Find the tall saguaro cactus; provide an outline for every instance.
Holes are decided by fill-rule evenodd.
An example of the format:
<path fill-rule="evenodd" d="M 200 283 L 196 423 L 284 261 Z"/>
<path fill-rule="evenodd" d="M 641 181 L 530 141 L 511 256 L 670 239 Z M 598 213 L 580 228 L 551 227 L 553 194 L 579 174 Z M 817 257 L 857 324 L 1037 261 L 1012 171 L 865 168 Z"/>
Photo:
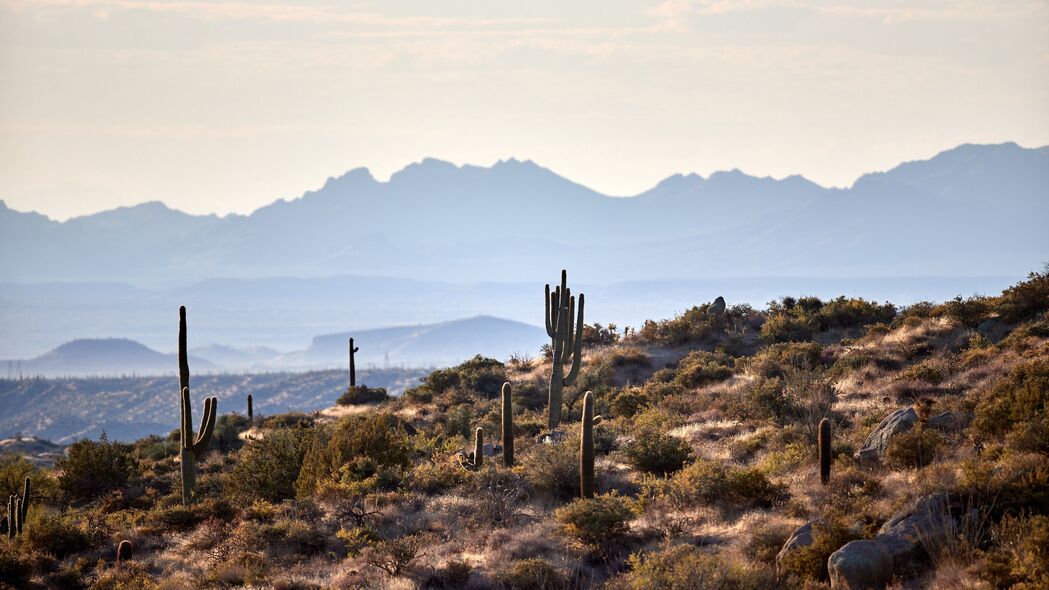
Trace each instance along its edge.
<path fill-rule="evenodd" d="M 552 340 L 552 369 L 548 401 L 548 427 L 552 430 L 559 426 L 561 413 L 564 387 L 573 384 L 578 376 L 581 366 L 582 339 L 584 320 L 584 294 L 579 294 L 578 316 L 576 317 L 576 300 L 567 286 L 567 272 L 562 270 L 560 286 L 551 294 L 549 283 L 545 287 L 545 323 L 547 332 Z M 570 362 L 571 366 L 566 376 L 564 366 Z"/>
<path fill-rule="evenodd" d="M 205 398 L 203 414 L 198 435 L 194 437 L 192 422 L 192 409 L 189 385 L 189 374 L 186 327 L 186 309 L 181 305 L 180 310 L 179 337 L 179 371 L 181 396 L 180 415 L 180 428 L 181 432 L 180 449 L 181 486 L 183 504 L 188 505 L 194 502 L 197 467 L 197 462 L 203 458 L 213 436 L 217 413 L 217 397 Z"/>
<path fill-rule="evenodd" d="M 20 502 L 18 518 L 18 534 L 22 533 L 24 527 L 27 521 L 27 517 L 31 494 L 31 481 L 29 477 L 25 477 L 24 482 L 22 495 L 20 499 Z"/>
<path fill-rule="evenodd" d="M 30 501 L 31 487 L 31 482 L 29 476 L 24 479 L 23 491 L 21 496 L 13 495 L 9 496 L 8 507 L 8 512 L 6 520 L 8 537 L 12 539 L 23 532 L 27 519 L 28 509 Z"/>
<path fill-rule="evenodd" d="M 513 421 L 511 398 L 511 384 L 507 382 L 502 386 L 501 411 L 502 441 L 503 462 L 505 467 L 511 467 L 514 463 L 514 444 Z"/>
<path fill-rule="evenodd" d="M 8 504 L 7 529 L 8 539 L 14 539 L 18 531 L 19 507 L 16 501 L 16 496 L 10 494 Z"/>
<path fill-rule="evenodd" d="M 831 468 L 832 440 L 831 422 L 827 418 L 823 418 L 819 423 L 818 438 L 818 450 L 820 469 L 820 474 L 821 484 L 826 485 L 829 481 Z"/>
<path fill-rule="evenodd" d="M 247 394 L 247 413 L 249 428 L 253 427 L 254 424 L 253 419 L 253 399 L 252 394 Z"/>
<path fill-rule="evenodd" d="M 351 388 L 356 387 L 355 368 L 355 353 L 359 351 L 359 347 L 354 347 L 354 338 L 349 338 L 349 378 L 350 380 L 349 385 Z"/>
<path fill-rule="evenodd" d="M 588 391 L 585 395 L 583 401 L 582 420 L 580 442 L 580 489 L 582 498 L 592 498 L 594 493 L 594 456 L 595 452 L 593 432 L 594 410 L 593 393 Z"/>

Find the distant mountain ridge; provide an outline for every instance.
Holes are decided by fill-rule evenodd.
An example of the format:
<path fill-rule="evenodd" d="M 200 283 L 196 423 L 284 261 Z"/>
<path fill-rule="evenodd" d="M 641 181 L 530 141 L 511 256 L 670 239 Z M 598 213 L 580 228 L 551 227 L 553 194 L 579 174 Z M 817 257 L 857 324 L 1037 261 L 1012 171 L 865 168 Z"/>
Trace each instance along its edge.
<path fill-rule="evenodd" d="M 19 362 L 18 369 L 26 375 L 58 376 L 87 375 L 176 374 L 177 355 L 160 353 L 133 340 L 122 338 L 102 338 L 98 339 L 79 339 L 67 342 L 44 354 L 27 360 L 1 362 Z M 216 368 L 214 364 L 202 358 L 190 355 L 189 360 L 198 370 L 208 370 Z"/>
<path fill-rule="evenodd" d="M 293 200 L 278 200 L 247 215 L 193 216 L 151 202 L 57 222 L 38 214 L 13 211 L 0 201 L 0 266 L 3 281 L 126 281 L 144 284 L 186 282 L 220 277 L 319 276 L 350 273 L 452 281 L 545 280 L 560 267 L 574 268 L 578 279 L 597 282 L 724 276 L 1016 275 L 1040 267 L 1049 252 L 1049 236 L 1040 227 L 1049 216 L 1049 147 L 1030 149 L 1009 143 L 993 145 L 962 145 L 932 157 L 861 177 L 848 189 L 827 189 L 796 175 L 777 180 L 734 171 L 672 176 L 634 197 L 609 197 L 566 179 L 530 161 L 506 160 L 489 167 L 459 166 L 431 158 L 410 165 L 380 183 L 364 168 L 356 168 Z"/>

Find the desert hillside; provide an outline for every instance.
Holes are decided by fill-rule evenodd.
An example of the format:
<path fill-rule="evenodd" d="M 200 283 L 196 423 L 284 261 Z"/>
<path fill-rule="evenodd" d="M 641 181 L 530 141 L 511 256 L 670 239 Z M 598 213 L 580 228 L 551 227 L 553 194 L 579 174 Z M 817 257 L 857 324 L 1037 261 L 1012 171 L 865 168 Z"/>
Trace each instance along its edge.
<path fill-rule="evenodd" d="M 541 352 L 499 360 L 480 357 L 428 374 L 396 399 L 363 383 L 344 391 L 338 406 L 320 412 L 244 416 L 246 390 L 224 392 L 217 405 L 193 395 L 190 431 L 124 443 L 107 440 L 78 440 L 52 468 L 7 453 L 0 463 L 0 495 L 10 498 L 10 538 L 0 544 L 0 586 L 14 588 L 168 589 L 183 588 L 504 588 L 508 589 L 1023 588 L 1049 588 L 1049 269 L 996 295 L 901 307 L 859 299 L 783 298 L 760 310 L 719 299 L 628 331 L 586 323 L 583 307 L 554 291 L 547 314 L 554 335 Z M 176 390 L 163 402 L 178 407 Z"/>

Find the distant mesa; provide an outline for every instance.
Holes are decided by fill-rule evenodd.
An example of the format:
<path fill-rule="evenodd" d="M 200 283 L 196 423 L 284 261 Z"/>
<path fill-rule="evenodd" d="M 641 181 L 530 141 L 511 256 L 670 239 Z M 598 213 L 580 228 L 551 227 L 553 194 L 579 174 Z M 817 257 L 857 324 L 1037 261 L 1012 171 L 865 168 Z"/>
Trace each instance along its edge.
<path fill-rule="evenodd" d="M 133 340 L 118 338 L 78 339 L 65 343 L 42 355 L 31 359 L 16 361 L 0 361 L 0 371 L 11 371 L 12 364 L 16 363 L 17 370 L 24 376 L 39 376 L 52 377 L 78 375 L 89 375 L 110 376 L 136 374 L 173 374 L 177 372 L 177 355 L 161 353 Z M 216 369 L 215 364 L 191 354 L 190 363 L 197 370 Z"/>

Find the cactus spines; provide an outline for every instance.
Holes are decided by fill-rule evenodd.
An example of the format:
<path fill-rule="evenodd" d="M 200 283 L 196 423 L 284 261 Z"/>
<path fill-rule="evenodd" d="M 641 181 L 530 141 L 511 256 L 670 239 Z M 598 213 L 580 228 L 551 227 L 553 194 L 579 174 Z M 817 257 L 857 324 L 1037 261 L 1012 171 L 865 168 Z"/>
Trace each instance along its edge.
<path fill-rule="evenodd" d="M 552 369 L 548 401 L 548 426 L 552 431 L 559 425 L 562 406 L 563 388 L 574 383 L 581 369 L 582 339 L 584 320 L 584 295 L 579 293 L 578 302 L 578 316 L 576 316 L 576 300 L 567 286 L 567 273 L 562 269 L 561 284 L 552 294 L 548 283 L 545 288 L 545 321 L 547 333 L 552 338 Z M 565 365 L 570 362 L 571 366 L 566 376 Z"/>
<path fill-rule="evenodd" d="M 580 489 L 582 498 L 593 498 L 594 490 L 594 441 L 593 434 L 594 410 L 593 393 L 588 391 L 584 394 L 580 443 Z"/>
<path fill-rule="evenodd" d="M 483 464 L 483 429 L 479 427 L 475 429 L 474 446 L 474 450 L 471 457 L 465 457 L 459 461 L 461 466 L 468 470 L 479 471 Z"/>
<path fill-rule="evenodd" d="M 819 423 L 818 442 L 818 447 L 821 483 L 825 485 L 829 482 L 831 467 L 831 448 L 832 440 L 831 423 L 827 418 L 823 418 Z"/>
<path fill-rule="evenodd" d="M 359 347 L 354 347 L 354 338 L 349 338 L 349 372 L 350 386 L 351 388 L 356 387 L 355 370 L 355 359 L 354 357 L 355 353 L 359 351 Z"/>
<path fill-rule="evenodd" d="M 502 387 L 501 410 L 502 442 L 503 462 L 506 467 L 512 466 L 514 462 L 514 444 L 513 421 L 511 398 L 512 388 L 510 383 L 506 382 Z"/>
<path fill-rule="evenodd" d="M 203 458 L 213 436 L 217 413 L 217 397 L 205 398 L 203 413 L 198 434 L 194 437 L 192 422 L 192 409 L 189 385 L 189 374 L 186 329 L 186 310 L 183 305 L 180 309 L 179 340 L 179 370 L 181 394 L 180 399 L 180 429 L 181 433 L 180 448 L 181 491 L 184 505 L 192 504 L 194 500 L 196 476 L 196 463 Z"/>
<path fill-rule="evenodd" d="M 247 394 L 247 413 L 249 428 L 253 427 L 253 398 L 251 394 Z"/>
<path fill-rule="evenodd" d="M 118 565 L 126 561 L 130 561 L 133 556 L 133 544 L 127 539 L 120 541 L 117 547 L 116 557 L 116 561 Z"/>

